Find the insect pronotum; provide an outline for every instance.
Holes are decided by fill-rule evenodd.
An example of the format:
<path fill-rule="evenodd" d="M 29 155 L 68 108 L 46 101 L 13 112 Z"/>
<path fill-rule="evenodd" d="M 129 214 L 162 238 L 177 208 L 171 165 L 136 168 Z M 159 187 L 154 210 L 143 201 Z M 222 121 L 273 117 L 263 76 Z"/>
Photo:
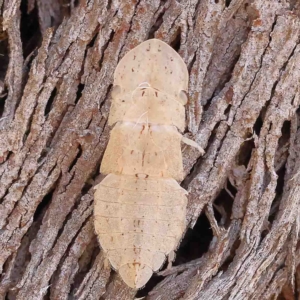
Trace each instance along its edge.
<path fill-rule="evenodd" d="M 183 170 L 181 148 L 182 141 L 196 147 L 194 142 L 183 138 L 181 134 L 185 127 L 185 105 L 187 101 L 188 77 L 187 67 L 177 52 L 165 43 L 155 38 L 142 43 L 127 53 L 119 63 L 114 74 L 114 85 L 112 93 L 112 101 L 108 123 L 115 126 L 111 132 L 110 139 L 104 155 L 100 170 L 102 174 L 108 174 L 104 180 L 96 186 L 94 214 L 95 220 L 95 229 L 101 246 L 112 266 L 120 275 L 127 285 L 136 289 L 143 287 L 154 273 L 160 269 L 168 254 L 176 249 L 186 228 L 186 217 L 187 193 L 178 183 L 183 177 Z"/>

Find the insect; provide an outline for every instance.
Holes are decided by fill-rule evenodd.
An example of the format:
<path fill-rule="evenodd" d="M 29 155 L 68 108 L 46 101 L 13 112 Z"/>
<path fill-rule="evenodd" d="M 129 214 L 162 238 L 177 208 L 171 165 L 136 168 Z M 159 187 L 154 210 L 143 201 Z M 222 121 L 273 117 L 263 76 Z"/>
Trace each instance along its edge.
<path fill-rule="evenodd" d="M 142 43 L 127 53 L 118 64 L 114 74 L 114 84 L 112 92 L 112 102 L 108 121 L 109 125 L 114 125 L 103 159 L 100 170 L 101 174 L 108 174 L 102 182 L 95 187 L 95 201 L 94 208 L 95 230 L 101 246 L 112 266 L 120 275 L 127 285 L 136 289 L 143 287 L 154 273 L 161 268 L 167 256 L 172 254 L 179 244 L 186 227 L 186 217 L 187 193 L 177 182 L 183 180 L 183 171 L 181 147 L 181 142 L 200 148 L 196 143 L 183 137 L 181 133 L 185 127 L 185 110 L 184 106 L 187 102 L 188 76 L 187 67 L 177 52 L 165 43 L 155 38 Z"/>

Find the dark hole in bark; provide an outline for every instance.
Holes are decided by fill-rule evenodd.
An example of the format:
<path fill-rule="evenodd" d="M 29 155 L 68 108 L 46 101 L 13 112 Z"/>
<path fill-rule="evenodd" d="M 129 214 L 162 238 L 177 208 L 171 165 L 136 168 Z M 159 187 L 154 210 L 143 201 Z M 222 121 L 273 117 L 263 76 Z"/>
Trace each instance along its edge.
<path fill-rule="evenodd" d="M 250 139 L 246 141 L 241 145 L 239 152 L 237 156 L 237 161 L 238 165 L 243 165 L 246 167 L 247 167 L 251 157 L 252 151 L 255 147 L 254 140 L 252 139 Z"/>
<path fill-rule="evenodd" d="M 53 103 L 57 94 L 57 91 L 56 86 L 52 91 L 48 101 L 46 105 L 44 115 L 47 116 L 51 110 L 53 106 Z"/>
<path fill-rule="evenodd" d="M 55 24 L 55 19 L 51 16 L 50 18 L 51 22 L 50 20 L 51 26 L 52 28 Z"/>
<path fill-rule="evenodd" d="M 3 81 L 4 81 L 5 76 L 7 69 L 9 61 L 9 57 L 8 53 L 9 53 L 8 43 L 8 39 L 6 38 L 2 40 L 0 40 L 0 80 Z M 0 104 L 1 106 L 2 99 L 0 99 Z M 1 27 L 0 29 L 1 31 Z"/>
<path fill-rule="evenodd" d="M 43 162 L 44 158 L 47 156 L 48 152 L 48 150 L 47 149 L 43 149 L 40 155 L 40 156 L 37 161 L 39 163 Z"/>
<path fill-rule="evenodd" d="M 226 115 L 226 117 L 229 113 L 231 108 L 231 104 L 229 104 L 226 109 L 225 108 L 224 115 Z"/>
<path fill-rule="evenodd" d="M 260 242 L 262 242 L 267 235 L 269 231 L 270 227 L 269 229 L 269 225 L 268 227 L 263 227 L 263 230 L 262 230 L 260 238 Z"/>
<path fill-rule="evenodd" d="M 180 48 L 181 44 L 181 31 L 179 27 L 178 30 L 174 39 L 172 40 L 174 41 L 171 41 L 170 45 L 174 50 L 178 52 Z"/>
<path fill-rule="evenodd" d="M 41 42 L 41 33 L 39 28 L 39 24 L 38 20 L 39 20 L 37 7 L 36 4 L 34 8 L 28 15 L 27 10 L 27 1 L 22 1 L 21 4 L 21 20 L 20 25 L 21 35 L 23 50 L 23 57 L 27 57 L 37 46 L 38 48 Z"/>
<path fill-rule="evenodd" d="M 3 96 L 5 97 L 0 98 L 0 120 L 2 116 L 4 111 L 5 104 L 7 97 L 7 95 Z"/>
<path fill-rule="evenodd" d="M 229 225 L 230 221 L 230 217 L 232 212 L 233 200 L 235 200 L 231 197 L 236 195 L 236 190 L 230 183 L 228 179 L 227 184 L 227 191 L 223 188 L 216 199 L 215 198 L 214 205 L 215 217 L 219 224 L 226 227 Z M 230 192 L 232 196 L 229 194 Z"/>
<path fill-rule="evenodd" d="M 290 138 L 290 134 L 291 122 L 289 121 L 285 121 L 283 124 L 282 128 L 281 129 L 282 136 L 279 138 L 278 147 L 280 147 L 284 145 L 288 142 Z"/>
<path fill-rule="evenodd" d="M 210 243 L 213 237 L 212 229 L 206 216 L 203 212 L 198 219 L 193 229 L 189 228 L 186 233 L 181 243 L 179 248 L 176 253 L 176 258 L 173 265 L 177 265 L 188 262 L 201 257 L 205 253 L 207 252 Z"/>
<path fill-rule="evenodd" d="M 43 217 L 46 211 L 49 206 L 53 195 L 53 191 L 52 191 L 45 195 L 43 199 L 39 204 L 36 209 L 35 213 L 34 214 L 33 221 L 36 221 Z"/>
<path fill-rule="evenodd" d="M 225 3 L 226 7 L 230 7 L 229 6 L 231 2 L 231 0 L 226 0 Z"/>
<path fill-rule="evenodd" d="M 295 114 L 299 116 L 300 116 L 300 108 L 299 106 L 296 110 Z M 293 105 L 295 102 L 295 97 L 297 96 L 294 96 L 294 98 L 292 102 Z"/>
<path fill-rule="evenodd" d="M 204 99 L 204 101 L 202 101 L 203 99 L 201 100 L 202 108 L 203 112 L 206 112 L 209 108 L 211 104 L 211 100 L 214 98 L 212 97 L 208 99 Z"/>
<path fill-rule="evenodd" d="M 259 136 L 263 123 L 263 120 L 261 115 L 259 115 L 253 127 L 254 131 L 256 134 L 257 135 Z"/>
<path fill-rule="evenodd" d="M 80 99 L 82 95 L 82 91 L 84 90 L 85 85 L 80 83 L 78 86 L 78 87 L 76 95 L 75 104 L 77 104 Z"/>
<path fill-rule="evenodd" d="M 106 7 L 108 11 L 110 9 L 112 4 L 112 0 L 108 0 L 107 3 Z"/>
<path fill-rule="evenodd" d="M 84 195 L 89 192 L 89 191 L 93 186 L 93 184 L 89 183 L 85 183 L 84 187 L 82 189 L 82 195 Z"/>
<path fill-rule="evenodd" d="M 87 46 L 87 49 L 91 48 L 95 45 L 95 41 L 96 41 L 98 35 L 96 34 L 95 34 Z M 98 28 L 94 31 L 98 32 L 99 30 L 99 28 Z"/>

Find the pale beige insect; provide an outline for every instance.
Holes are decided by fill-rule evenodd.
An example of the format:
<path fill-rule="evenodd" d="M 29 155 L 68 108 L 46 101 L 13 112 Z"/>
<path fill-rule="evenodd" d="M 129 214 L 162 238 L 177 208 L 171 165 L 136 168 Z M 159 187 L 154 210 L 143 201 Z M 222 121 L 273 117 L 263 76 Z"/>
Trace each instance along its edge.
<path fill-rule="evenodd" d="M 186 217 L 187 193 L 178 183 L 183 177 L 181 146 L 182 141 L 191 145 L 198 147 L 195 143 L 182 137 L 181 133 L 185 127 L 185 105 L 187 101 L 188 77 L 187 67 L 179 55 L 169 46 L 165 43 L 156 39 L 152 39 L 142 43 L 125 55 L 116 68 L 114 76 L 114 85 L 112 95 L 112 102 L 109 118 L 109 125 L 114 125 L 100 170 L 104 174 L 109 174 L 100 184 L 96 186 L 94 214 L 95 218 L 95 228 L 100 244 L 112 266 L 117 271 L 128 286 L 138 289 L 144 286 L 155 271 L 159 270 L 169 253 L 176 249 L 186 228 Z"/>

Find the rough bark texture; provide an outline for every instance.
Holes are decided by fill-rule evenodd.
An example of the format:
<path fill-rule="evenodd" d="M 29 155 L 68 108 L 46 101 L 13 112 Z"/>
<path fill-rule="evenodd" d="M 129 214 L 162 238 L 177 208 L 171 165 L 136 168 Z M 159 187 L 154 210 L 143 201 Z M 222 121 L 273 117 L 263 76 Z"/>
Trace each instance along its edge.
<path fill-rule="evenodd" d="M 0 28 L 0 266 L 1 273 L 0 299 L 131 299 L 144 296 L 148 299 L 298 299 L 300 292 L 299 208 L 300 190 L 300 88 L 300 6 L 297 0 L 255 0 L 251 1 L 231 0 L 154 0 L 108 1 L 92 0 L 0 0 L 1 13 Z M 93 187 L 98 181 L 99 167 L 109 134 L 107 119 L 113 73 L 119 59 L 130 49 L 152 36 L 171 44 L 182 56 L 190 71 L 187 135 L 199 143 L 207 152 L 202 158 L 198 151 L 188 147 L 184 148 L 185 179 L 182 184 L 189 192 L 188 218 L 192 228 L 188 230 L 177 253 L 177 257 L 171 270 L 165 268 L 137 293 L 125 286 L 116 273 L 104 267 L 104 258 L 95 238 L 92 215 L 93 205 Z"/>

